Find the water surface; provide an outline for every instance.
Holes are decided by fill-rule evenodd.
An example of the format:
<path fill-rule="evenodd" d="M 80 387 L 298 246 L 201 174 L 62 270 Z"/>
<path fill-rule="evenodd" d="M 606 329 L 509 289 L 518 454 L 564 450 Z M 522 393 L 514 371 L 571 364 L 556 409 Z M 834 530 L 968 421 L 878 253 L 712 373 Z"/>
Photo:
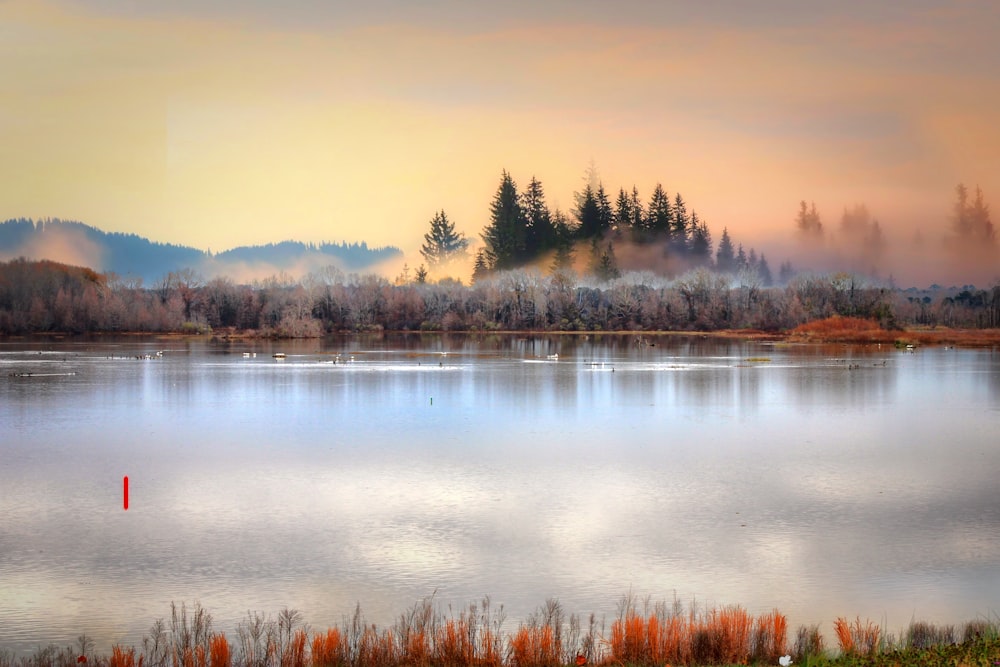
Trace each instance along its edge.
<path fill-rule="evenodd" d="M 338 624 L 359 601 L 369 621 L 386 625 L 424 596 L 460 608 L 488 594 L 514 624 L 551 597 L 569 612 L 612 616 L 622 593 L 711 604 L 742 604 L 755 614 L 778 606 L 793 627 L 861 614 L 898 631 L 913 618 L 951 624 L 998 612 L 1000 573 L 1000 354 L 991 350 L 866 348 L 778 345 L 691 337 L 584 336 L 387 336 L 272 343 L 131 338 L 80 342 L 2 342 L 0 358 L 0 646 L 24 653 L 52 641 L 66 645 L 86 631 L 104 652 L 114 641 L 136 644 L 155 619 L 169 614 L 170 601 L 198 601 L 214 615 L 216 629 L 229 630 L 251 610 L 273 614 L 285 606 L 299 609 L 314 628 Z M 130 509 L 122 507 L 122 476 L 130 477 Z"/>

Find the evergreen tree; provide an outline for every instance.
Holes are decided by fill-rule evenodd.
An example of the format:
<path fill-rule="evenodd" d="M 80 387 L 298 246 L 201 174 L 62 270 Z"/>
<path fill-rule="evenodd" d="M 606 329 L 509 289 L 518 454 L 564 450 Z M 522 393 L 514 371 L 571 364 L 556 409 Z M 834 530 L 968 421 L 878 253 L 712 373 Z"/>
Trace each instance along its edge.
<path fill-rule="evenodd" d="M 633 240 L 640 241 L 646 227 L 646 220 L 643 206 L 638 193 L 637 189 L 634 185 L 632 191 L 630 198 L 630 205 L 632 217 L 630 224 L 632 230 Z"/>
<path fill-rule="evenodd" d="M 800 203 L 800 209 L 796 219 L 796 224 L 801 238 L 811 241 L 817 241 L 822 239 L 823 233 L 823 228 L 822 223 L 814 202 L 809 207 L 803 199 Z"/>
<path fill-rule="evenodd" d="M 476 253 L 472 276 L 471 279 L 473 283 L 477 282 L 487 276 L 490 271 L 490 262 L 487 256 L 487 250 L 484 248 L 480 248 Z"/>
<path fill-rule="evenodd" d="M 968 209 L 968 217 L 972 237 L 978 242 L 990 247 L 996 247 L 996 234 L 994 226 L 990 218 L 989 206 L 985 204 L 981 188 L 977 185 L 975 198 L 972 204 Z"/>
<path fill-rule="evenodd" d="M 676 193 L 674 202 L 673 215 L 668 232 L 669 246 L 675 253 L 682 255 L 687 254 L 690 248 L 689 243 L 690 240 L 688 235 L 691 222 L 688 217 L 686 205 L 680 193 Z"/>
<path fill-rule="evenodd" d="M 668 236 L 673 219 L 673 210 L 668 196 L 660 183 L 657 183 L 650 200 L 646 220 L 645 229 L 647 233 L 644 238 L 650 240 Z"/>
<path fill-rule="evenodd" d="M 736 269 L 736 261 L 733 244 L 728 233 L 728 228 L 724 228 L 719 244 L 716 255 L 716 267 L 719 272 L 728 273 L 733 273 Z"/>
<path fill-rule="evenodd" d="M 526 241 L 527 233 L 525 217 L 519 201 L 516 185 L 508 172 L 504 169 L 498 188 L 491 206 L 491 221 L 481 236 L 486 246 L 485 259 L 491 261 L 489 268 L 493 270 L 511 269 L 526 257 Z"/>
<path fill-rule="evenodd" d="M 746 267 L 748 263 L 746 254 L 742 245 L 740 242 L 738 249 L 735 261 L 735 268 L 737 272 L 741 271 Z"/>
<path fill-rule="evenodd" d="M 532 259 L 556 247 L 556 229 L 553 224 L 550 212 L 545 202 L 544 192 L 541 182 L 533 176 L 521 199 L 521 205 L 526 225 L 525 259 Z"/>
<path fill-rule="evenodd" d="M 614 215 L 614 224 L 618 231 L 623 234 L 627 233 L 631 230 L 634 217 L 632 209 L 632 200 L 622 187 L 620 188 L 616 203 Z"/>
<path fill-rule="evenodd" d="M 795 272 L 792 263 L 787 260 L 781 264 L 779 270 L 779 280 L 781 284 L 787 284 L 795 276 Z"/>
<path fill-rule="evenodd" d="M 580 239 L 592 239 L 600 237 L 602 232 L 602 215 L 595 190 L 588 183 L 584 190 L 577 198 L 579 202 L 575 214 L 578 222 L 577 235 Z"/>
<path fill-rule="evenodd" d="M 691 221 L 690 254 L 699 264 L 706 265 L 710 263 L 711 259 L 712 240 L 710 231 L 705 222 L 700 220 L 695 212 L 692 212 Z"/>
<path fill-rule="evenodd" d="M 620 277 L 621 273 L 617 266 L 617 262 L 614 253 L 613 244 L 609 241 L 606 245 L 601 246 L 599 239 L 595 237 L 591 242 L 592 271 L 597 278 L 602 282 L 606 282 L 614 279 Z"/>
<path fill-rule="evenodd" d="M 761 282 L 764 287 L 770 287 L 773 283 L 773 277 L 766 259 L 762 252 L 758 264 L 758 275 L 760 276 Z"/>
<path fill-rule="evenodd" d="M 574 232 L 565 216 L 560 209 L 556 209 L 553 218 L 553 225 L 555 232 L 556 242 L 556 250 L 552 268 L 553 272 L 556 272 L 570 268 L 573 262 L 573 254 L 572 250 L 573 244 Z"/>
<path fill-rule="evenodd" d="M 415 273 L 415 281 L 419 284 L 425 284 L 427 280 L 428 274 L 428 270 L 422 263 L 418 268 Z"/>
<path fill-rule="evenodd" d="M 603 184 L 599 184 L 595 196 L 598 208 L 599 234 L 603 237 L 610 232 L 614 223 L 614 215 L 610 201 L 603 187 Z"/>
<path fill-rule="evenodd" d="M 469 241 L 462 234 L 455 231 L 454 224 L 448 220 L 445 212 L 442 210 L 435 214 L 430 223 L 430 231 L 424 235 L 425 242 L 420 251 L 429 266 L 433 268 L 451 261 L 465 256 Z"/>

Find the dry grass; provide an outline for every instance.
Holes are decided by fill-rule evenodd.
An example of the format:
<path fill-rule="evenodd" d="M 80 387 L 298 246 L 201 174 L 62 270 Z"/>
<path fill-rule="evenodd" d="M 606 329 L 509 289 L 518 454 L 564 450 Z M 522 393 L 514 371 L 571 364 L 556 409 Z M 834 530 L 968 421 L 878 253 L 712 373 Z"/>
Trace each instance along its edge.
<path fill-rule="evenodd" d="M 123 647 L 119 645 L 112 646 L 112 654 L 108 661 L 108 667 L 136 667 L 135 649 L 132 647 Z M 142 662 L 142 655 L 139 659 L 140 666 Z"/>
<path fill-rule="evenodd" d="M 210 667 L 232 667 L 231 650 L 230 644 L 223 633 L 212 635 L 210 640 L 209 659 L 209 663 Z"/>
<path fill-rule="evenodd" d="M 685 616 L 675 611 L 669 612 L 663 607 L 645 617 L 631 609 L 613 623 L 607 646 L 609 663 L 644 665 L 681 664 L 745 664 L 752 660 L 773 661 L 785 653 L 787 642 L 787 619 L 776 610 L 755 618 L 740 606 L 729 606 L 698 613 L 693 609 Z"/>
<path fill-rule="evenodd" d="M 311 645 L 310 663 L 311 667 L 341 667 L 349 664 L 349 656 L 346 638 L 337 628 L 330 628 L 324 633 L 318 633 L 314 635 Z"/>
<path fill-rule="evenodd" d="M 790 338 L 812 341 L 861 343 L 893 343 L 898 336 L 898 332 L 893 332 L 883 329 L 877 321 L 850 317 L 833 316 L 828 318 L 817 320 L 798 326 L 790 332 Z"/>
<path fill-rule="evenodd" d="M 738 605 L 703 609 L 678 603 L 643 603 L 641 611 L 632 595 L 624 597 L 607 635 L 592 614 L 587 628 L 575 614 L 566 619 L 558 602 L 550 600 L 513 632 L 505 632 L 502 607 L 495 612 L 486 600 L 455 613 L 434 607 L 429 599 L 417 604 L 387 629 L 366 622 L 359 608 L 339 626 L 308 634 L 298 612 L 283 609 L 276 620 L 252 613 L 236 628 L 240 639 L 237 654 L 223 633 L 209 633 L 209 617 L 196 607 L 194 615 L 186 616 L 183 607 L 175 613 L 169 633 L 159 620 L 142 643 L 142 651 L 116 644 L 107 658 L 91 654 L 88 663 L 100 667 L 370 667 L 557 667 L 564 665 L 659 667 L 666 665 L 774 665 L 788 652 L 787 618 L 777 610 L 754 616 Z M 961 659 L 947 664 L 996 664 L 1000 659 L 1000 624 L 984 619 L 964 626 L 964 642 L 955 644 L 956 628 L 913 622 L 898 643 L 869 620 L 839 618 L 833 623 L 840 655 L 826 655 L 818 626 L 799 627 L 794 649 L 795 665 L 861 665 L 946 664 L 927 660 L 944 654 L 945 649 Z M 77 657 L 92 652 L 92 641 L 83 636 L 78 647 L 46 647 L 27 659 L 14 660 L 0 651 L 0 667 L 77 667 Z"/>
<path fill-rule="evenodd" d="M 514 667 L 557 667 L 560 663 L 561 648 L 555 640 L 555 633 L 549 624 L 538 626 L 521 626 L 515 634 L 510 637 L 510 664 Z"/>
<path fill-rule="evenodd" d="M 882 328 L 877 321 L 857 318 L 835 316 L 802 324 L 788 332 L 788 340 L 793 341 L 818 342 L 903 344 L 924 345 L 954 345 L 966 347 L 991 347 L 1000 344 L 1000 329 L 952 329 L 945 327 L 926 328 L 922 327 L 913 327 L 902 330 L 891 331 Z"/>
<path fill-rule="evenodd" d="M 870 656 L 875 654 L 879 647 L 879 641 L 881 634 L 881 628 L 869 620 L 862 622 L 858 616 L 853 623 L 849 623 L 845 618 L 840 617 L 833 623 L 841 652 L 848 655 L 863 655 Z"/>

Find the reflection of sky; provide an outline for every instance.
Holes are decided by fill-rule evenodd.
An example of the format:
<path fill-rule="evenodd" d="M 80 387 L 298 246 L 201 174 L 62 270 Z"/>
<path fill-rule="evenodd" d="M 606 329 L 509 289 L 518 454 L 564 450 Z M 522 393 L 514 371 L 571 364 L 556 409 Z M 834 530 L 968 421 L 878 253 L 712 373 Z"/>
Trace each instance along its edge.
<path fill-rule="evenodd" d="M 0 644 L 28 649 L 51 639 L 67 643 L 83 630 L 105 641 L 133 641 L 176 600 L 199 600 L 228 628 L 249 609 L 273 612 L 285 606 L 298 607 L 315 627 L 335 624 L 359 601 L 373 622 L 388 623 L 415 600 L 436 591 L 440 601 L 461 607 L 487 593 L 517 621 L 550 596 L 575 613 L 610 613 L 623 592 L 744 604 L 754 612 L 778 606 L 797 623 L 827 622 L 841 614 L 886 618 L 892 631 L 915 617 L 956 623 L 986 612 L 1000 591 L 993 573 L 1000 564 L 1000 505 L 995 498 L 998 359 L 990 352 L 929 349 L 916 353 L 775 346 L 663 338 L 656 347 L 637 347 L 624 337 L 537 339 L 401 341 L 392 354 L 350 340 L 335 348 L 288 344 L 286 362 L 273 362 L 264 346 L 256 358 L 191 350 L 168 351 L 160 361 L 110 360 L 97 348 L 56 360 L 0 352 L 0 423 L 5 424 L 0 537 Z M 74 376 L 7 378 L 8 373 L 51 369 L 73 369 Z M 121 475 L 130 475 L 131 509 L 121 512 Z"/>

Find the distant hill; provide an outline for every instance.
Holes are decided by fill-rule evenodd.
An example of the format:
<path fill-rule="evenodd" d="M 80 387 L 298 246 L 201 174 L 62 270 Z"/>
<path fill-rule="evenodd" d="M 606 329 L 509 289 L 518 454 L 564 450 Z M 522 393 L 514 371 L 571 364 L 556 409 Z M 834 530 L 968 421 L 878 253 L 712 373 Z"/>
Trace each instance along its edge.
<path fill-rule="evenodd" d="M 257 246 L 244 246 L 213 254 L 192 247 L 154 242 L 138 235 L 103 231 L 84 223 L 54 219 L 34 220 L 22 218 L 0 222 L 0 261 L 17 258 L 44 259 L 90 268 L 103 272 L 113 272 L 124 277 L 141 278 L 145 284 L 153 284 L 170 272 L 190 267 L 208 277 L 224 274 L 240 282 L 263 278 L 283 272 L 295 276 L 332 265 L 348 272 L 374 271 L 376 266 L 385 261 L 402 257 L 402 252 L 396 247 L 369 248 L 366 243 L 331 243 L 309 244 L 293 241 Z"/>

